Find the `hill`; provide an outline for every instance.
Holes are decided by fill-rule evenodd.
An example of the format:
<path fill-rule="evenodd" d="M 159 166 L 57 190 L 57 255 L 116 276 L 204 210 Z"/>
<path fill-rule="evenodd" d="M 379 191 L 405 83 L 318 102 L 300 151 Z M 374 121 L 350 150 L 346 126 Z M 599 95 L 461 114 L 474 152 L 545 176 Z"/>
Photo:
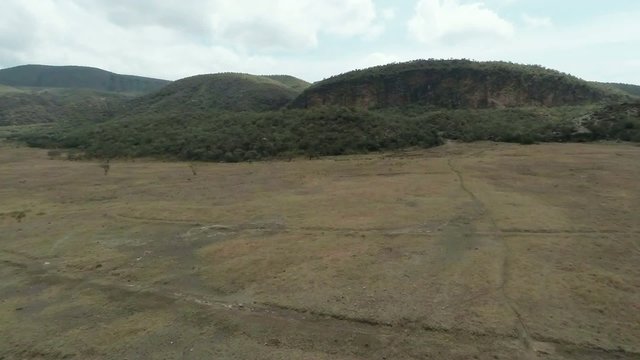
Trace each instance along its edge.
<path fill-rule="evenodd" d="M 0 86 L 0 126 L 15 125 L 24 125 L 42 123 L 48 123 L 67 120 L 72 121 L 79 120 L 91 122 L 96 122 L 104 120 L 123 108 L 129 97 L 122 94 L 100 92 L 92 90 L 74 89 L 19 89 Z"/>
<path fill-rule="evenodd" d="M 9 93 L 13 93 L 22 92 L 23 90 L 17 88 L 4 85 L 0 84 L 0 95 L 1 95 Z"/>
<path fill-rule="evenodd" d="M 417 60 L 404 63 L 397 63 L 349 72 L 316 83 L 304 91 L 293 103 L 293 107 L 304 108 L 326 105 L 336 105 L 372 109 L 415 105 L 433 108 L 470 109 L 534 106 L 554 106 L 577 105 L 599 102 L 620 96 L 572 76 L 538 66 L 522 65 L 503 62 L 477 62 L 466 60 Z"/>
<path fill-rule="evenodd" d="M 288 75 L 263 75 L 262 77 L 268 78 L 279 82 L 299 92 L 303 91 L 311 85 L 310 83 L 298 78 Z"/>
<path fill-rule="evenodd" d="M 344 74 L 313 85 L 300 94 L 290 86 L 301 83 L 291 78 L 229 73 L 196 76 L 176 81 L 156 92 L 133 99 L 101 119 L 106 121 L 83 122 L 63 121 L 51 127 L 39 127 L 11 136 L 32 146 L 51 148 L 68 148 L 85 156 L 106 158 L 147 156 L 212 161 L 248 161 L 278 157 L 335 155 L 438 145 L 448 140 L 514 142 L 525 144 L 541 142 L 591 141 L 609 139 L 639 141 L 640 122 L 636 103 L 614 104 L 613 100 L 624 100 L 632 97 L 561 73 L 535 66 L 525 66 L 506 63 L 476 63 L 468 61 L 418 61 L 404 64 L 394 64 Z M 484 87 L 481 95 L 477 87 Z M 347 106 L 333 106 L 333 102 Z"/>
<path fill-rule="evenodd" d="M 129 111 L 122 115 L 129 118 L 150 117 L 166 117 L 172 114 L 178 114 L 187 117 L 191 114 L 206 114 L 222 111 L 262 111 L 282 108 L 297 96 L 300 92 L 281 82 L 266 77 L 246 74 L 230 73 L 221 73 L 195 76 L 175 81 L 162 89 L 151 94 L 139 98 L 130 103 Z"/>
<path fill-rule="evenodd" d="M 617 83 L 597 83 L 607 89 L 624 93 L 624 94 L 631 95 L 635 97 L 640 97 L 640 86 L 631 84 Z"/>
<path fill-rule="evenodd" d="M 295 90 L 310 84 L 294 77 L 285 75 L 267 76 L 260 76 L 226 73 L 228 74 L 202 75 L 180 80 L 156 92 L 137 98 L 133 97 L 136 93 L 106 92 L 80 88 L 60 88 L 16 87 L 0 84 L 0 126 L 45 123 L 66 120 L 96 122 L 112 117 L 133 119 L 148 118 L 161 118 L 177 114 L 186 117 L 193 116 L 197 117 L 206 116 L 219 111 L 260 111 L 277 109 L 283 107 L 299 94 L 301 90 Z M 67 85 L 73 79 L 65 79 Z"/>
<path fill-rule="evenodd" d="M 96 91 L 130 93 L 148 93 L 159 89 L 170 83 L 164 80 L 128 75 L 122 75 L 95 68 L 75 66 L 24 65 L 0 70 L 0 84 L 15 87 L 48 88 L 91 89 Z"/>
<path fill-rule="evenodd" d="M 600 139 L 640 142 L 640 102 L 625 102 L 627 103 L 611 104 L 601 108 L 591 114 L 582 121 L 582 125 L 591 132 L 593 138 Z"/>

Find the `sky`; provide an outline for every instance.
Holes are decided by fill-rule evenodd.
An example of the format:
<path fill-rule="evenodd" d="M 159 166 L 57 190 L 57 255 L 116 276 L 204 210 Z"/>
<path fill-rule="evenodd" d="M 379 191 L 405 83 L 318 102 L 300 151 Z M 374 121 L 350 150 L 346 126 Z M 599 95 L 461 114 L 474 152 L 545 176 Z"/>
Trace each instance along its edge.
<path fill-rule="evenodd" d="M 174 80 L 198 74 L 224 72 L 240 72 L 256 74 L 290 74 L 312 82 L 347 71 L 394 62 L 432 58 L 464 58 L 478 60 L 498 60 L 540 65 L 573 74 L 586 80 L 640 84 L 640 0 L 286 0 L 2 0 L 0 15 L 0 69 L 25 64 L 74 65 L 92 66 L 115 72 Z"/>

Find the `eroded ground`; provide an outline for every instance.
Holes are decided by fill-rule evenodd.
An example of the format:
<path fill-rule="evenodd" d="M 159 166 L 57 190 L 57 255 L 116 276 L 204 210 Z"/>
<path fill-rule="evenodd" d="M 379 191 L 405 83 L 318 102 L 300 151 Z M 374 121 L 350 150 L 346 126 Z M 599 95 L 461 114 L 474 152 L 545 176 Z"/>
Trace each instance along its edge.
<path fill-rule="evenodd" d="M 49 160 L 45 151 L 2 145 L 0 157 L 0 359 L 173 359 L 538 359 L 640 359 L 640 147 L 622 144 L 554 144 L 529 146 L 486 144 L 451 144 L 427 151 L 250 164 L 195 164 L 146 161 L 112 162 L 107 176 L 98 163 Z"/>

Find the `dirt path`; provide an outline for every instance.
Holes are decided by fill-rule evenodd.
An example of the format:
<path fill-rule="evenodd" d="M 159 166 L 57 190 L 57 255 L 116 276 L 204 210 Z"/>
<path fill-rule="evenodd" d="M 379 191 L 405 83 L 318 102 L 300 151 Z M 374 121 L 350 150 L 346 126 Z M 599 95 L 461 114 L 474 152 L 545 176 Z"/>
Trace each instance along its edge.
<path fill-rule="evenodd" d="M 457 176 L 461 189 L 469 196 L 473 203 L 477 213 L 478 218 L 485 218 L 489 220 L 493 231 L 494 237 L 501 242 L 504 249 L 500 274 L 500 282 L 498 288 L 502 297 L 514 314 L 518 324 L 517 329 L 524 348 L 527 350 L 527 358 L 531 359 L 535 358 L 535 353 L 533 348 L 532 339 L 527 328 L 527 326 L 513 299 L 507 293 L 506 289 L 508 285 L 510 277 L 510 249 L 507 240 L 502 236 L 501 231 L 490 211 L 485 205 L 467 185 L 465 181 L 463 170 L 456 166 L 453 158 L 448 158 L 448 164 L 451 169 Z"/>

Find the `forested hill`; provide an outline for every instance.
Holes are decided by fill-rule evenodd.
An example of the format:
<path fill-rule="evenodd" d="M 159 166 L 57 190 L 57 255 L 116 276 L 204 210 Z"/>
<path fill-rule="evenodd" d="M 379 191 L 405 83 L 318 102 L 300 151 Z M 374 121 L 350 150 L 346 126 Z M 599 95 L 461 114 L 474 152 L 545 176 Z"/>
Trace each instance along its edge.
<path fill-rule="evenodd" d="M 0 70 L 0 84 L 14 87 L 47 88 L 88 89 L 107 92 L 132 93 L 147 93 L 158 90 L 169 83 L 169 81 L 138 76 L 122 75 L 91 67 L 73 66 L 24 65 Z"/>
<path fill-rule="evenodd" d="M 145 117 L 161 117 L 165 118 L 174 114 L 181 114 L 186 117 L 194 114 L 207 115 L 221 111 L 261 111 L 278 109 L 285 106 L 301 92 L 293 88 L 290 84 L 299 85 L 302 80 L 295 81 L 293 77 L 287 78 L 279 77 L 275 79 L 264 76 L 234 73 L 221 73 L 217 74 L 200 75 L 178 80 L 158 91 L 134 100 L 130 105 L 130 111 L 123 116 L 136 118 Z"/>
<path fill-rule="evenodd" d="M 307 89 L 291 105 L 296 108 L 306 108 L 327 105 L 347 106 L 371 109 L 417 105 L 435 108 L 468 109 L 534 106 L 554 106 L 579 105 L 604 101 L 625 96 L 563 73 L 538 66 L 522 65 L 504 62 L 477 62 L 466 60 L 417 60 L 404 63 L 397 63 L 349 72 L 316 83 Z"/>
<path fill-rule="evenodd" d="M 301 92 L 307 88 L 312 84 L 304 80 L 288 75 L 264 75 L 262 76 L 279 82 L 291 88 L 296 91 Z"/>
<path fill-rule="evenodd" d="M 123 110 L 126 104 L 132 97 L 125 93 L 104 92 L 88 89 L 48 88 L 16 88 L 0 85 L 0 126 L 13 125 L 24 125 L 46 123 L 52 123 L 70 120 L 86 123 L 93 123 L 105 120 Z"/>
<path fill-rule="evenodd" d="M 626 94 L 631 95 L 635 97 L 640 97 L 640 86 L 631 84 L 619 83 L 596 83 L 602 86 L 603 86 L 608 89 L 625 93 Z"/>
<path fill-rule="evenodd" d="M 0 89 L 16 100 L 6 108 L 22 110 L 6 115 L 5 124 L 18 124 L 11 119 L 33 119 L 38 113 L 45 121 L 55 121 L 55 125 L 18 130 L 9 137 L 37 147 L 69 149 L 71 157 L 127 158 L 148 156 L 175 159 L 236 162 L 306 155 L 310 157 L 435 146 L 449 140 L 515 142 L 521 143 L 614 140 L 640 142 L 640 116 L 638 102 L 621 90 L 536 66 L 526 66 L 500 62 L 480 63 L 463 60 L 453 61 L 435 61 L 431 60 L 387 65 L 343 74 L 312 85 L 301 92 L 308 83 L 289 76 L 262 76 L 233 73 L 199 75 L 175 81 L 159 90 L 127 101 L 97 95 L 81 101 L 82 105 L 51 120 L 44 117 L 67 93 L 56 93 L 45 106 L 20 107 L 23 88 L 5 87 Z M 63 110 L 75 108 L 75 95 L 64 102 Z"/>

